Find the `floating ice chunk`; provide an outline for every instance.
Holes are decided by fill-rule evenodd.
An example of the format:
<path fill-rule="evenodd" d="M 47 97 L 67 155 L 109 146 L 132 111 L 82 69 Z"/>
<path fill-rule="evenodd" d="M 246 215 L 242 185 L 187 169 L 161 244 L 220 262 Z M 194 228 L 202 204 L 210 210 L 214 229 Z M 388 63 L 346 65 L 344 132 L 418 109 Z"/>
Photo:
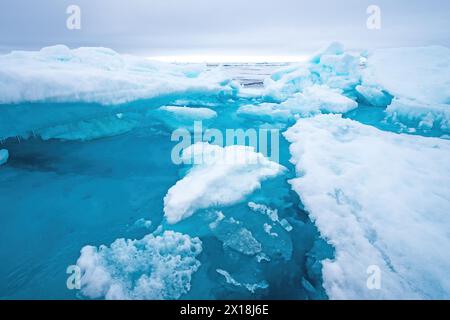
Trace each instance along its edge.
<path fill-rule="evenodd" d="M 77 266 L 81 268 L 82 273 L 81 284 L 81 293 L 90 298 L 121 299 L 177 299 L 189 291 L 192 276 L 198 269 L 201 263 L 195 258 L 202 252 L 202 243 L 198 238 L 194 238 L 167 230 L 160 236 L 149 235 L 140 240 L 132 240 L 118 239 L 110 247 L 102 246 L 98 248 L 90 246 L 84 247 L 81 251 L 81 255 L 77 262 Z"/>
<path fill-rule="evenodd" d="M 262 204 L 258 204 L 253 202 L 249 202 L 248 204 L 249 208 L 255 212 L 261 213 L 267 215 L 270 219 L 271 221 L 275 222 L 279 222 L 278 210 L 276 209 L 272 209 L 267 206 Z"/>
<path fill-rule="evenodd" d="M 251 232 L 247 229 L 242 227 L 237 229 L 237 231 L 232 232 L 228 234 L 226 239 L 224 240 L 223 245 L 246 255 L 255 255 L 261 252 L 262 248 L 261 244 L 256 240 Z"/>
<path fill-rule="evenodd" d="M 134 227 L 138 228 L 142 228 L 149 229 L 152 227 L 152 221 L 150 220 L 145 220 L 144 218 L 140 218 L 142 219 L 138 219 L 134 224 Z"/>
<path fill-rule="evenodd" d="M 264 223 L 263 227 L 265 232 L 272 237 L 278 237 L 278 234 L 274 232 L 272 232 L 272 228 L 273 228 L 270 224 Z"/>
<path fill-rule="evenodd" d="M 217 113 L 213 110 L 208 108 L 198 107 L 190 107 L 170 106 L 164 106 L 158 109 L 165 111 L 172 114 L 181 119 L 186 120 L 192 121 L 197 120 L 204 120 L 211 119 L 217 117 Z"/>
<path fill-rule="evenodd" d="M 285 168 L 279 164 L 268 159 L 260 153 L 256 153 L 252 147 L 241 146 L 237 145 L 224 147 L 202 143 L 198 143 L 189 147 L 183 151 L 183 160 L 187 163 L 194 163 L 193 167 L 188 172 L 186 176 L 169 189 L 164 199 L 164 209 L 165 217 L 169 223 L 176 223 L 192 215 L 196 210 L 203 209 L 213 206 L 230 205 L 240 201 L 260 187 L 261 181 L 283 174 Z"/>
<path fill-rule="evenodd" d="M 266 206 L 261 204 L 257 204 L 253 202 L 249 202 L 248 204 L 249 208 L 255 212 L 258 212 L 267 215 L 273 223 L 274 222 L 278 223 L 288 232 L 289 232 L 293 230 L 293 228 L 289 222 L 285 219 L 280 220 L 278 214 L 278 210 L 276 209 L 272 209 Z"/>
<path fill-rule="evenodd" d="M 389 133 L 334 115 L 320 115 L 313 118 L 298 120 L 297 124 L 286 132 L 286 138 L 292 143 L 290 149 L 299 177 L 291 181 L 292 187 L 301 197 L 322 235 L 336 248 L 335 259 L 323 261 L 324 286 L 331 299 L 376 299 L 387 298 L 394 299 L 425 298 L 450 299 L 450 279 L 447 274 L 450 269 L 450 258 L 445 249 L 450 246 L 448 231 L 450 226 L 450 141 L 439 139 Z M 381 272 L 381 289 L 369 290 L 367 282 L 373 274 L 367 274 L 370 266 L 376 266 Z"/>
<path fill-rule="evenodd" d="M 7 149 L 1 149 L 0 152 L 0 166 L 4 164 L 8 161 L 9 155 L 9 153 Z"/>
<path fill-rule="evenodd" d="M 230 284 L 237 287 L 244 287 L 249 291 L 254 294 L 256 290 L 261 289 L 266 289 L 269 287 L 268 283 L 264 280 L 258 283 L 253 284 L 243 283 L 239 282 L 232 277 L 228 272 L 222 269 L 216 269 L 216 272 L 223 276 L 228 284 Z"/>
<path fill-rule="evenodd" d="M 261 252 L 262 253 L 259 253 L 256 257 L 258 263 L 262 263 L 260 262 L 265 261 L 270 262 L 271 261 L 270 257 L 268 257 L 265 253 Z"/>
<path fill-rule="evenodd" d="M 127 102 L 139 99 L 156 97 L 161 95 L 187 91 L 216 93 L 225 92 L 233 94 L 240 88 L 220 69 L 207 69 L 205 65 L 178 65 L 153 61 L 143 58 L 119 54 L 110 49 L 102 48 L 81 48 L 72 50 L 63 45 L 45 48 L 36 52 L 15 51 L 9 54 L 0 56 L 0 104 L 12 103 L 46 101 L 69 102 L 94 102 L 104 104 L 114 104 Z"/>
<path fill-rule="evenodd" d="M 214 221 L 209 224 L 210 229 L 216 229 L 219 224 L 225 217 L 225 215 L 220 211 L 216 211 L 216 219 Z"/>
<path fill-rule="evenodd" d="M 283 219 L 280 221 L 280 225 L 288 232 L 291 232 L 293 229 L 292 225 L 285 219 Z"/>

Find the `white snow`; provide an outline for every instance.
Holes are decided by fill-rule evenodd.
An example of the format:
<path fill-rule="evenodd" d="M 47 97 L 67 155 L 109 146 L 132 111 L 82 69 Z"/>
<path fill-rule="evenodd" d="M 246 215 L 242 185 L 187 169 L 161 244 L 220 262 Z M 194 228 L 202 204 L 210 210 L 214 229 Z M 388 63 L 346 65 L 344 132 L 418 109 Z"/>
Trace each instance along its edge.
<path fill-rule="evenodd" d="M 39 52 L 15 51 L 9 54 L 0 56 L 0 104 L 44 101 L 67 102 L 94 102 L 104 104 L 116 104 L 146 98 L 150 98 L 166 94 L 191 91 L 216 93 L 221 92 L 232 92 L 238 89 L 237 85 L 228 79 L 226 74 L 218 68 L 208 70 L 206 65 L 177 65 L 153 61 L 143 58 L 119 54 L 110 49 L 104 48 L 86 48 L 70 49 L 64 45 L 42 48 Z"/>
<path fill-rule="evenodd" d="M 8 161 L 9 157 L 9 153 L 7 149 L 1 149 L 0 152 L 0 166 L 4 164 Z"/>
<path fill-rule="evenodd" d="M 205 143 L 197 143 L 184 150 L 182 155 L 184 163 L 194 163 L 194 165 L 182 179 L 169 189 L 164 199 L 164 214 L 169 223 L 176 223 L 190 216 L 198 210 L 220 205 L 230 205 L 240 201 L 260 187 L 262 181 L 284 173 L 285 168 L 279 164 L 268 159 L 260 153 L 255 152 L 254 148 L 237 145 L 222 147 Z"/>
<path fill-rule="evenodd" d="M 331 299 L 417 299 L 450 299 L 450 256 L 447 250 L 450 246 L 450 141 L 436 138 L 429 138 L 384 132 L 337 115 L 320 115 L 313 118 L 301 119 L 284 135 L 291 142 L 290 151 L 299 177 L 291 181 L 292 187 L 301 197 L 302 201 L 322 234 L 336 249 L 335 259 L 324 261 L 323 266 L 324 287 Z M 367 284 L 371 265 L 381 269 L 381 286 L 379 290 L 369 290 Z"/>
<path fill-rule="evenodd" d="M 159 236 L 148 235 L 141 240 L 133 240 L 117 239 L 110 247 L 102 246 L 98 248 L 90 246 L 84 247 L 76 264 L 82 270 L 81 287 L 81 293 L 89 298 L 122 299 L 148 299 L 152 300 L 167 299 L 177 299 L 190 290 L 190 284 L 192 276 L 200 266 L 200 262 L 195 258 L 202 252 L 202 243 L 198 238 L 194 238 L 171 231 L 167 231 Z"/>

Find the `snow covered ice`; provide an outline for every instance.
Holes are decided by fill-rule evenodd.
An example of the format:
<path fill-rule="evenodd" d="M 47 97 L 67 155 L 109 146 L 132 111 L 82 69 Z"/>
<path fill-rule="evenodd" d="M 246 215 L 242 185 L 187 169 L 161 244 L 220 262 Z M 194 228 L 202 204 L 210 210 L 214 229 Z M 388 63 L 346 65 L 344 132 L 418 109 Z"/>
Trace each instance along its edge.
<path fill-rule="evenodd" d="M 171 223 L 175 223 L 191 215 L 199 209 L 203 209 L 215 205 L 228 205 L 242 200 L 247 195 L 260 187 L 260 181 L 282 174 L 285 168 L 278 164 L 267 159 L 261 154 L 254 151 L 251 147 L 239 146 L 232 146 L 222 147 L 205 143 L 197 143 L 184 150 L 182 157 L 185 162 L 194 163 L 194 167 L 188 172 L 186 176 L 169 189 L 164 201 L 164 210 L 166 219 Z"/>
<path fill-rule="evenodd" d="M 450 282 L 447 274 L 450 269 L 450 258 L 446 249 L 450 244 L 448 232 L 450 223 L 450 141 L 384 132 L 335 115 L 324 115 L 309 119 L 302 119 L 285 133 L 291 144 L 290 150 L 299 176 L 291 181 L 293 188 L 300 196 L 322 234 L 336 249 L 336 258 L 323 262 L 324 285 L 330 298 L 339 299 L 374 299 L 378 298 L 393 299 L 448 299 L 450 295 Z M 380 290 L 366 290 L 366 270 L 372 264 L 382 269 L 382 285 Z"/>

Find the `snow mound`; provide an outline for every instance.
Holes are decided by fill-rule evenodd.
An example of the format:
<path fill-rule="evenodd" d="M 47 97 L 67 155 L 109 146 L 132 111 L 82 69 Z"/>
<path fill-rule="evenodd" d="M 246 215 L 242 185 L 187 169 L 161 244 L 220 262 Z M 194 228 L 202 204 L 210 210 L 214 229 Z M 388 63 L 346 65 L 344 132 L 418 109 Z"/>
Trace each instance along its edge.
<path fill-rule="evenodd" d="M 190 216 L 197 210 L 219 205 L 229 205 L 241 201 L 248 195 L 260 187 L 261 181 L 277 176 L 284 172 L 285 168 L 279 164 L 268 159 L 260 153 L 255 152 L 254 148 L 237 145 L 222 147 L 205 143 L 197 143 L 185 149 L 182 155 L 184 163 L 195 164 L 188 172 L 186 176 L 169 189 L 164 199 L 164 208 L 165 216 L 168 222 L 174 224 Z"/>
<path fill-rule="evenodd" d="M 0 166 L 4 164 L 8 161 L 9 155 L 9 154 L 8 150 L 4 149 L 1 149 L 0 152 Z"/>
<path fill-rule="evenodd" d="M 202 252 L 202 243 L 198 238 L 194 238 L 167 230 L 160 236 L 149 235 L 140 240 L 133 240 L 117 239 L 110 247 L 102 246 L 98 248 L 90 246 L 84 247 L 76 264 L 82 270 L 81 287 L 81 293 L 90 298 L 121 299 L 148 299 L 152 300 L 171 299 L 177 299 L 190 290 L 190 284 L 192 276 L 200 266 L 200 262 L 195 258 Z"/>
<path fill-rule="evenodd" d="M 448 231 L 450 227 L 450 142 L 442 139 L 396 134 L 382 131 L 335 115 L 320 115 L 314 118 L 302 119 L 284 134 L 291 143 L 290 150 L 298 175 L 291 183 L 293 188 L 301 197 L 303 202 L 322 234 L 336 249 L 335 259 L 323 262 L 324 286 L 330 298 L 335 299 L 431 299 L 450 299 L 450 279 L 447 274 L 450 269 L 450 256 L 445 249 L 450 246 L 450 237 Z M 381 272 L 381 287 L 377 290 L 370 290 L 367 284 L 369 273 L 378 268 Z"/>
<path fill-rule="evenodd" d="M 228 79 L 227 75 L 218 68 L 209 70 L 205 65 L 177 65 L 153 61 L 143 58 L 126 55 L 121 55 L 110 49 L 104 48 L 86 48 L 70 49 L 62 44 L 57 46 L 48 47 L 36 52 L 14 51 L 9 54 L 0 56 L 0 104 L 49 101 L 56 102 L 88 102 L 104 104 L 117 104 L 142 99 L 151 98 L 172 93 L 189 91 L 218 93 L 223 92 L 235 93 L 239 86 Z"/>

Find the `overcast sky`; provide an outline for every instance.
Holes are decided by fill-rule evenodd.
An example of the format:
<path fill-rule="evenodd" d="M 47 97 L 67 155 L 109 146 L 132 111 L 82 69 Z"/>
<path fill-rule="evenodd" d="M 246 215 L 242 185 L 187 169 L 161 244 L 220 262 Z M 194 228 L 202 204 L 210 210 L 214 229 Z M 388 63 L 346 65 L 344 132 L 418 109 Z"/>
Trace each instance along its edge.
<path fill-rule="evenodd" d="M 298 0 L 91 0 L 0 0 L 0 51 L 5 52 L 14 49 L 35 49 L 54 44 L 65 44 L 71 47 L 86 46 L 106 46 L 123 53 L 143 54 L 147 56 L 200 54 L 241 55 L 293 55 L 309 53 L 334 40 L 342 41 L 347 47 L 356 49 L 392 46 L 426 45 L 435 44 L 450 46 L 450 1 L 442 0 Z M 66 25 L 66 9 L 71 3 L 81 7 L 81 30 L 67 30 Z M 368 30 L 366 26 L 367 15 L 366 10 L 371 3 L 381 7 L 381 30 Z"/>

